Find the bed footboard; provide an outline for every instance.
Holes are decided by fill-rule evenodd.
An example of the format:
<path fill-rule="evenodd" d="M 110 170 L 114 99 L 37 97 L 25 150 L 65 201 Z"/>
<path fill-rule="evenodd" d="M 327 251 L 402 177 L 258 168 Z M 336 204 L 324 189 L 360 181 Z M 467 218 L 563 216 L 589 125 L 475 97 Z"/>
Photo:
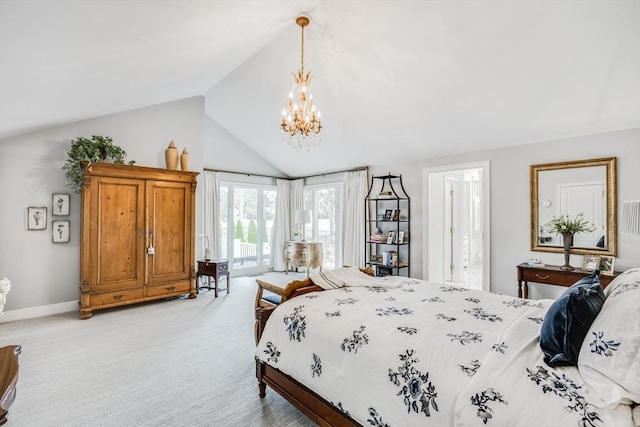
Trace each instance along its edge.
<path fill-rule="evenodd" d="M 320 426 L 326 427 L 341 426 L 361 426 L 347 415 L 339 410 L 317 394 L 287 375 L 272 367 L 256 359 L 256 374 L 259 382 L 260 398 L 264 397 L 266 393 L 266 387 L 267 385 L 283 397 Z"/>

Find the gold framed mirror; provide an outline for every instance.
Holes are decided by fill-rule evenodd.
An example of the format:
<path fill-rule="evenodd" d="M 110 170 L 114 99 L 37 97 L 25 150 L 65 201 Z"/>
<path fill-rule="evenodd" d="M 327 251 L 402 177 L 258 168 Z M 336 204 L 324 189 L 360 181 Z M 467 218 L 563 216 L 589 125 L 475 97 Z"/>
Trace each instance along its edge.
<path fill-rule="evenodd" d="M 595 225 L 595 231 L 575 234 L 572 253 L 616 256 L 617 220 L 617 208 L 616 157 L 586 160 L 530 165 L 530 198 L 531 220 L 530 231 L 532 251 L 553 252 L 563 252 L 562 237 L 546 231 L 544 225 L 555 215 L 566 214 L 573 218 L 581 212 L 585 219 Z"/>

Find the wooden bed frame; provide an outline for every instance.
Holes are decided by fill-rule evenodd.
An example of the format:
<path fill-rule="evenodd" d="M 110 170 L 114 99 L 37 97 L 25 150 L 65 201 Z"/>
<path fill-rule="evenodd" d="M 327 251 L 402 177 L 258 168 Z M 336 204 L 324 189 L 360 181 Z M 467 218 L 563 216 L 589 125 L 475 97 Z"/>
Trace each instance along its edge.
<path fill-rule="evenodd" d="M 256 358 L 256 376 L 259 384 L 259 394 L 261 398 L 265 398 L 267 385 L 283 397 L 317 424 L 324 427 L 347 426 L 362 426 L 326 400 L 293 378 Z M 262 290 L 268 290 L 281 296 L 281 302 L 309 292 L 324 290 L 308 279 L 291 282 L 284 288 L 257 279 L 258 293 L 256 297 L 255 317 L 256 321 L 255 327 L 256 343 L 259 341 L 265 326 L 276 305 L 262 302 Z M 366 273 L 374 276 L 372 269 L 360 269 Z"/>

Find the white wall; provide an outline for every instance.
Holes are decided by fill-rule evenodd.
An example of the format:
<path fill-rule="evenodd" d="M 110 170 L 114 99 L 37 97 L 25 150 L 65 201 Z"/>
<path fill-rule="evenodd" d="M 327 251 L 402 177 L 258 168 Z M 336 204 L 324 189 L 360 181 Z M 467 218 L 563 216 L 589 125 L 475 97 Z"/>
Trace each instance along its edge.
<path fill-rule="evenodd" d="M 529 196 L 529 168 L 530 164 L 547 163 L 605 157 L 618 157 L 618 206 L 623 200 L 640 200 L 640 129 L 627 130 L 567 139 L 471 153 L 399 164 L 371 166 L 371 174 L 380 175 L 389 173 L 402 174 L 404 186 L 411 198 L 411 243 L 411 276 L 420 278 L 427 277 L 422 270 L 423 249 L 422 168 L 477 161 L 490 160 L 491 166 L 491 291 L 515 296 L 517 291 L 516 265 L 530 258 L 538 258 L 548 264 L 560 265 L 563 261 L 562 253 L 531 252 L 529 232 L 530 213 Z M 622 270 L 640 265 L 640 236 L 618 233 L 618 252 L 615 262 L 615 270 Z M 564 288 L 543 285 L 530 285 L 529 298 L 556 298 Z M 571 263 L 576 266 L 581 265 L 583 256 L 571 255 Z M 622 209 L 618 209 L 619 222 Z"/>
<path fill-rule="evenodd" d="M 273 166 L 221 126 L 207 116 L 205 116 L 205 141 L 203 150 L 204 158 L 204 168 L 218 170 L 223 170 L 237 172 L 249 172 L 255 174 L 260 174 L 281 177 L 287 176 Z"/>

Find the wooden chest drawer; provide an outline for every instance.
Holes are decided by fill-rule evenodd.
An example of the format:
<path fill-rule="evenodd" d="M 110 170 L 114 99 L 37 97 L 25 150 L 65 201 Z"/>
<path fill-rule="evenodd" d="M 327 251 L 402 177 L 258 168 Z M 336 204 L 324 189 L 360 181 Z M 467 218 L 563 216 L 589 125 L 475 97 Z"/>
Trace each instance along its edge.
<path fill-rule="evenodd" d="M 144 291 L 143 287 L 138 289 L 133 289 L 104 293 L 95 294 L 91 294 L 91 306 L 97 306 L 114 305 L 121 304 L 127 301 L 133 301 L 141 299 L 144 297 Z"/>
<path fill-rule="evenodd" d="M 190 292 L 191 288 L 191 281 L 185 281 L 183 282 L 173 282 L 169 284 L 152 286 L 147 286 L 147 296 L 151 297 L 154 296 L 170 295 L 178 293 L 186 293 Z"/>
<path fill-rule="evenodd" d="M 568 283 L 572 284 L 584 277 L 584 275 L 574 275 L 546 270 L 526 269 L 523 272 L 523 280 L 539 283 L 548 284 L 555 284 L 564 285 Z"/>

